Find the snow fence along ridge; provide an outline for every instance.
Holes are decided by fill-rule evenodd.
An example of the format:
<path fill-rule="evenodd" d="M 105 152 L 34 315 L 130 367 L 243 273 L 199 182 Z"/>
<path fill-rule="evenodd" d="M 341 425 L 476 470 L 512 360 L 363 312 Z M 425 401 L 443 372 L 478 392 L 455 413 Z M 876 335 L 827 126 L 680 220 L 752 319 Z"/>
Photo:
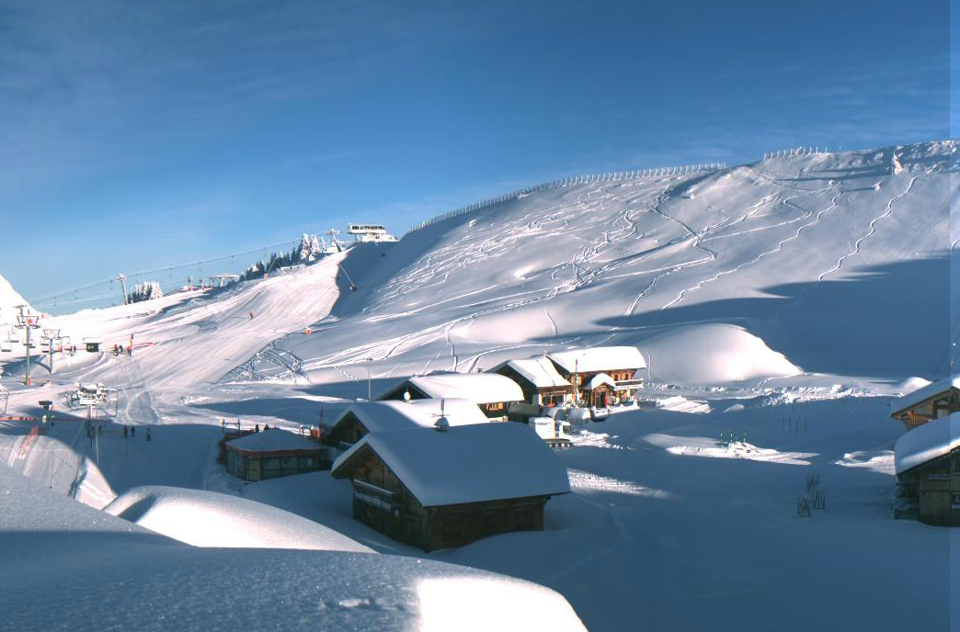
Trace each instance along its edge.
<path fill-rule="evenodd" d="M 409 228 L 407 234 L 447 219 L 476 211 L 500 203 L 520 198 L 535 192 L 546 191 L 573 185 L 636 179 L 640 178 L 678 175 L 702 172 L 714 172 L 728 168 L 725 162 L 705 163 L 614 172 L 578 176 L 560 179 L 531 186 L 462 207 L 434 217 Z"/>

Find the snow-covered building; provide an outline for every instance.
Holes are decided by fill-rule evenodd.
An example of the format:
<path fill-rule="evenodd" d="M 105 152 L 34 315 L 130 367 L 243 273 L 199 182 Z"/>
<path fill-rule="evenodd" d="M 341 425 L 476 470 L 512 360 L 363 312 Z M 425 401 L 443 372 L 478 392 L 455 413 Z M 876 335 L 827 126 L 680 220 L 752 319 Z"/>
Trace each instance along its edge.
<path fill-rule="evenodd" d="M 524 401 L 524 395 L 519 385 L 507 377 L 493 373 L 465 373 L 439 372 L 423 376 L 412 377 L 393 387 L 381 395 L 377 400 L 458 399 L 465 399 L 476 404 L 489 419 L 506 421 L 509 403 Z"/>
<path fill-rule="evenodd" d="M 589 405 L 602 407 L 628 396 L 643 382 L 637 372 L 647 366 L 644 357 L 636 347 L 628 346 L 607 346 L 605 347 L 582 348 L 552 353 L 548 355 L 560 375 L 571 382 L 575 389 L 575 397 L 583 400 Z"/>
<path fill-rule="evenodd" d="M 551 449 L 527 426 L 511 423 L 465 425 L 441 430 L 424 428 L 368 434 L 337 458 L 331 471 L 333 477 L 351 479 L 353 486 L 353 517 L 396 540 L 417 546 L 427 551 L 463 545 L 489 535 L 522 530 L 543 530 L 543 506 L 551 496 L 568 493 L 570 489 L 566 469 Z"/>
<path fill-rule="evenodd" d="M 895 399 L 891 404 L 891 417 L 902 421 L 908 429 L 918 426 L 934 419 L 946 417 L 955 412 L 960 412 L 960 374 L 955 374 L 951 376 L 929 384 Z"/>
<path fill-rule="evenodd" d="M 898 499 L 900 503 L 897 514 L 903 517 L 916 517 L 926 524 L 949 526 L 960 526 L 960 413 L 954 413 L 947 417 L 932 420 L 912 429 L 900 437 L 895 444 L 895 469 L 898 479 Z"/>
<path fill-rule="evenodd" d="M 326 469 L 330 464 L 325 447 L 309 439 L 278 428 L 272 428 L 259 432 L 245 435 L 225 442 L 226 462 L 228 472 L 244 480 L 256 481 Z"/>
<path fill-rule="evenodd" d="M 490 421 L 474 402 L 462 399 L 436 400 L 432 398 L 406 401 L 392 400 L 356 403 L 341 413 L 329 430 L 329 434 L 340 447 L 347 447 L 355 443 L 368 433 L 421 428 L 432 428 L 441 417 L 445 417 L 450 426 L 485 423 Z"/>
<path fill-rule="evenodd" d="M 559 374 L 554 364 L 545 356 L 538 356 L 530 358 L 506 361 L 492 368 L 488 372 L 502 375 L 511 379 L 519 385 L 523 394 L 526 403 L 537 406 L 552 406 L 562 404 L 569 399 L 573 391 L 572 383 Z"/>

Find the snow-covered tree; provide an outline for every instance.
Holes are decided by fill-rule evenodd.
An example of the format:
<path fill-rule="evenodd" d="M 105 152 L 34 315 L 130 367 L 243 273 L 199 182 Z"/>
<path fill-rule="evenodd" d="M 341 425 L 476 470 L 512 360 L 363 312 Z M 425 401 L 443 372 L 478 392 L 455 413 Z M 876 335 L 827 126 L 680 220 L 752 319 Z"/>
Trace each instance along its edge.
<path fill-rule="evenodd" d="M 148 281 L 135 284 L 133 289 L 128 298 L 130 303 L 135 303 L 159 298 L 163 297 L 163 292 L 160 283 L 156 281 Z"/>

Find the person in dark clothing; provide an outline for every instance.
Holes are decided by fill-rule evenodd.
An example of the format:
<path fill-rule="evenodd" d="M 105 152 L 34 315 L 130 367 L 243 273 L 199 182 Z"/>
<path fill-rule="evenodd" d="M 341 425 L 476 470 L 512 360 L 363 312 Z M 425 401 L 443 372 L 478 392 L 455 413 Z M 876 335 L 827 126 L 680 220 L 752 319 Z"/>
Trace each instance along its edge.
<path fill-rule="evenodd" d="M 150 427 L 147 427 L 146 432 L 146 441 L 150 442 L 151 440 L 152 442 L 151 431 Z"/>

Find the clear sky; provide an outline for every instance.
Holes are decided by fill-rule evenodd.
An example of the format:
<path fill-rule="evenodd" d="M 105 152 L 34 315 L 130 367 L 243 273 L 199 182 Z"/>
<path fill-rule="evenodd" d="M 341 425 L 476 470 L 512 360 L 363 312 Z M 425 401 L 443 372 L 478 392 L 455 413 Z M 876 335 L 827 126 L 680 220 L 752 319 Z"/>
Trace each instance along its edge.
<path fill-rule="evenodd" d="M 765 151 L 799 145 L 862 148 L 951 137 L 951 20 L 949 0 L 663 1 L 659 2 L 471 1 L 129 1 L 43 2 L 0 0 L 0 273 L 28 298 L 133 270 L 172 264 L 278 242 L 352 221 L 379 221 L 398 234 L 421 219 L 521 186 L 576 174 L 713 161 L 752 162 Z"/>

